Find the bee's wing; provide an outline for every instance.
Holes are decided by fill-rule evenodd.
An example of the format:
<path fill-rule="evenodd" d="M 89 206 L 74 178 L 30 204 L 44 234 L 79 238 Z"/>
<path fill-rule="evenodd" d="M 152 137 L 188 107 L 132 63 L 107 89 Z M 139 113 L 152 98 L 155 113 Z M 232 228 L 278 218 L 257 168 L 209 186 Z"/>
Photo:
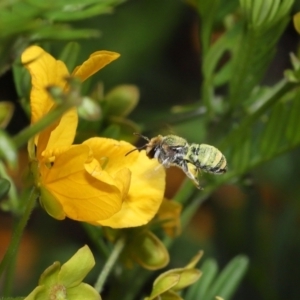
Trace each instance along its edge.
<path fill-rule="evenodd" d="M 164 166 L 161 164 L 157 164 L 157 160 L 156 159 L 152 159 L 151 162 L 152 162 L 151 164 L 146 167 L 148 168 L 143 169 L 142 174 L 146 179 L 151 179 L 151 178 L 159 176 L 162 173 L 160 172 L 164 172 Z"/>
<path fill-rule="evenodd" d="M 154 169 L 155 172 L 159 171 L 162 167 L 163 169 L 163 165 L 162 164 L 158 164 L 160 165 L 157 165 Z"/>

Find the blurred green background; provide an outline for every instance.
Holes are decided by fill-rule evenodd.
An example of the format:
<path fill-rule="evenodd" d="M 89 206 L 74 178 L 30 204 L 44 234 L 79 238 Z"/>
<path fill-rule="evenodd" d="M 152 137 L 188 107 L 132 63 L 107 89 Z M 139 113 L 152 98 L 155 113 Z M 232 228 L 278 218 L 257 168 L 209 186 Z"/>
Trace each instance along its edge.
<path fill-rule="evenodd" d="M 199 40 L 199 29 L 202 24 L 194 5 L 185 1 L 163 0 L 130 0 L 116 6 L 113 12 L 78 21 L 71 23 L 74 28 L 86 28 L 100 30 L 101 34 L 99 38 L 77 40 L 80 50 L 77 63 L 81 62 L 94 51 L 104 49 L 118 52 L 122 55 L 118 60 L 94 76 L 90 86 L 99 81 L 103 82 L 105 92 L 120 84 L 134 84 L 140 89 L 140 100 L 138 106 L 130 115 L 130 120 L 135 121 L 146 135 L 153 136 L 159 133 L 175 133 L 186 138 L 192 142 L 218 144 L 235 126 L 226 131 L 225 123 L 219 123 L 217 117 L 207 122 L 202 106 L 200 89 L 203 78 L 201 74 L 203 48 Z M 278 156 L 274 155 L 266 162 L 237 176 L 215 190 L 199 208 L 188 227 L 176 241 L 171 249 L 172 266 L 183 266 L 200 248 L 205 250 L 204 260 L 209 257 L 216 258 L 220 267 L 224 267 L 237 254 L 244 254 L 250 258 L 249 270 L 232 299 L 255 300 L 299 299 L 300 291 L 300 183 L 300 150 L 297 144 Z M 52 219 L 39 208 L 34 212 L 21 248 L 20 266 L 16 294 L 27 294 L 43 269 L 60 256 L 62 260 L 66 259 L 83 243 L 88 241 L 88 237 L 78 224 L 69 220 L 58 222 Z M 284 70 L 290 67 L 289 52 L 298 52 L 299 37 L 290 19 L 280 38 L 276 44 L 276 53 L 261 80 L 264 85 L 272 86 L 282 78 Z M 29 123 L 29 119 L 20 107 L 15 89 L 11 69 L 0 77 L 1 100 L 9 100 L 15 102 L 16 110 L 8 129 L 13 135 Z M 51 40 L 39 42 L 57 58 L 67 43 L 63 40 Z M 177 172 L 169 176 L 167 195 L 172 198 L 176 192 L 178 183 L 171 176 L 181 181 L 183 177 Z M 2 236 L 1 240 L 8 242 L 10 218 L 8 214 L 2 213 L 1 220 Z M 217 19 L 222 19 L 226 13 L 240 4 L 237 0 L 225 1 L 219 1 L 224 9 Z M 217 20 L 212 35 L 212 41 L 217 40 L 225 31 Z M 215 91 L 219 98 L 228 95 L 228 87 L 218 86 Z M 295 1 L 291 12 L 295 13 L 300 10 L 300 1 Z M 227 118 L 239 122 L 241 116 L 233 114 Z M 278 118 L 278 122 L 285 126 L 285 119 Z M 225 55 L 220 64 L 224 63 L 230 57 Z M 228 159 L 228 169 L 232 166 L 229 154 Z M 101 266 L 101 256 L 97 262 Z M 28 278 L 28 272 L 33 274 Z M 173 113 L 180 110 L 180 114 Z M 222 120 L 226 120 L 225 113 Z M 26 252 L 26 258 L 22 257 Z"/>

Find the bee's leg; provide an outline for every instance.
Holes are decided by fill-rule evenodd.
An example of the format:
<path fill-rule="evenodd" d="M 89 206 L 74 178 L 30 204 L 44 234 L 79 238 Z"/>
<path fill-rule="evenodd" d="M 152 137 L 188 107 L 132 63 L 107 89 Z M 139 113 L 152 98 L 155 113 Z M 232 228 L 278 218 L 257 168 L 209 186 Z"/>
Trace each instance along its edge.
<path fill-rule="evenodd" d="M 169 158 L 166 158 L 166 159 L 161 162 L 161 163 L 165 168 L 169 168 L 171 165 Z"/>
<path fill-rule="evenodd" d="M 162 164 L 161 165 L 160 163 L 159 165 L 155 167 L 154 171 L 157 171 L 164 166 Z"/>
<path fill-rule="evenodd" d="M 198 174 L 199 170 L 196 166 L 188 162 L 184 161 L 182 165 L 182 170 L 184 171 L 188 178 L 190 178 L 194 183 L 198 189 L 203 189 L 200 185 L 198 178 Z"/>
<path fill-rule="evenodd" d="M 167 159 L 163 160 L 160 164 L 161 165 L 159 165 L 154 169 L 157 170 L 163 166 L 163 167 L 168 168 L 171 166 L 170 161 Z"/>

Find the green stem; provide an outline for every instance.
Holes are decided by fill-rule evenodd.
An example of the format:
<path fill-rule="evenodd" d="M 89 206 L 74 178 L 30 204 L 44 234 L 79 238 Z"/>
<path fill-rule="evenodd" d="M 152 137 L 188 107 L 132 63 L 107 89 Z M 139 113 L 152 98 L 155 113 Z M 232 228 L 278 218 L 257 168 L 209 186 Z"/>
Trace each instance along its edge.
<path fill-rule="evenodd" d="M 27 127 L 12 138 L 13 143 L 15 144 L 16 148 L 19 148 L 27 143 L 29 139 L 36 135 L 38 133 L 46 128 L 50 125 L 60 117 L 72 107 L 74 106 L 70 105 L 67 101 L 63 104 L 58 106 L 53 110 L 51 111 L 44 117 L 31 126 Z"/>
<path fill-rule="evenodd" d="M 12 289 L 14 281 L 14 275 L 15 275 L 17 259 L 19 243 L 18 244 L 16 248 L 16 251 L 13 252 L 10 258 L 9 266 L 6 270 L 5 275 L 3 282 L 3 295 L 6 296 L 11 296 Z M 14 233 L 17 221 L 15 217 L 14 223 L 15 223 L 13 227 L 12 231 Z"/>
<path fill-rule="evenodd" d="M 186 178 L 182 184 L 180 188 L 173 199 L 175 201 L 179 203 L 184 206 L 190 197 L 197 192 L 196 188 L 188 178 Z"/>
<path fill-rule="evenodd" d="M 7 266 L 11 267 L 15 263 L 13 261 L 16 257 L 16 253 L 18 249 L 23 232 L 26 225 L 29 219 L 31 213 L 34 207 L 36 198 L 37 196 L 37 191 L 35 187 L 33 187 L 24 212 L 15 229 L 12 237 L 11 242 L 0 264 L 0 277 L 3 272 Z M 13 280 L 13 276 L 9 276 L 11 281 Z M 8 282 L 8 286 L 12 286 L 12 283 Z M 7 293 L 9 292 L 8 290 Z"/>
<path fill-rule="evenodd" d="M 210 196 L 212 192 L 218 188 L 219 184 L 207 187 L 202 191 L 198 193 L 197 194 L 192 200 L 185 208 L 181 215 L 181 221 L 182 231 L 186 228 L 190 221 L 197 211 L 202 203 Z"/>
<path fill-rule="evenodd" d="M 114 246 L 113 250 L 110 255 L 110 256 L 106 262 L 94 286 L 95 289 L 100 293 L 101 293 L 104 284 L 113 267 L 117 260 L 125 245 L 125 237 L 120 237 L 119 239 Z"/>
<path fill-rule="evenodd" d="M 102 255 L 104 258 L 108 258 L 109 256 L 109 250 L 107 246 L 104 242 L 103 236 L 102 227 L 96 227 L 91 225 L 87 223 L 81 223 L 82 226 L 85 230 L 89 237 L 93 242 L 96 247 L 98 252 L 102 253 Z"/>

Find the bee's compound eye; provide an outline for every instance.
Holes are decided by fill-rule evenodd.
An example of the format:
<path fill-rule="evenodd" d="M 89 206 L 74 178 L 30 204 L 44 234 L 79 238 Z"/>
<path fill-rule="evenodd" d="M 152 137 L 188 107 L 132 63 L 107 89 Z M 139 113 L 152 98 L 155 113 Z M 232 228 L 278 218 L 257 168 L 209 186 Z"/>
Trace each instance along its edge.
<path fill-rule="evenodd" d="M 156 147 L 152 147 L 150 150 L 150 151 L 147 152 L 147 156 L 151 159 L 158 156 L 157 152 L 157 148 Z"/>

